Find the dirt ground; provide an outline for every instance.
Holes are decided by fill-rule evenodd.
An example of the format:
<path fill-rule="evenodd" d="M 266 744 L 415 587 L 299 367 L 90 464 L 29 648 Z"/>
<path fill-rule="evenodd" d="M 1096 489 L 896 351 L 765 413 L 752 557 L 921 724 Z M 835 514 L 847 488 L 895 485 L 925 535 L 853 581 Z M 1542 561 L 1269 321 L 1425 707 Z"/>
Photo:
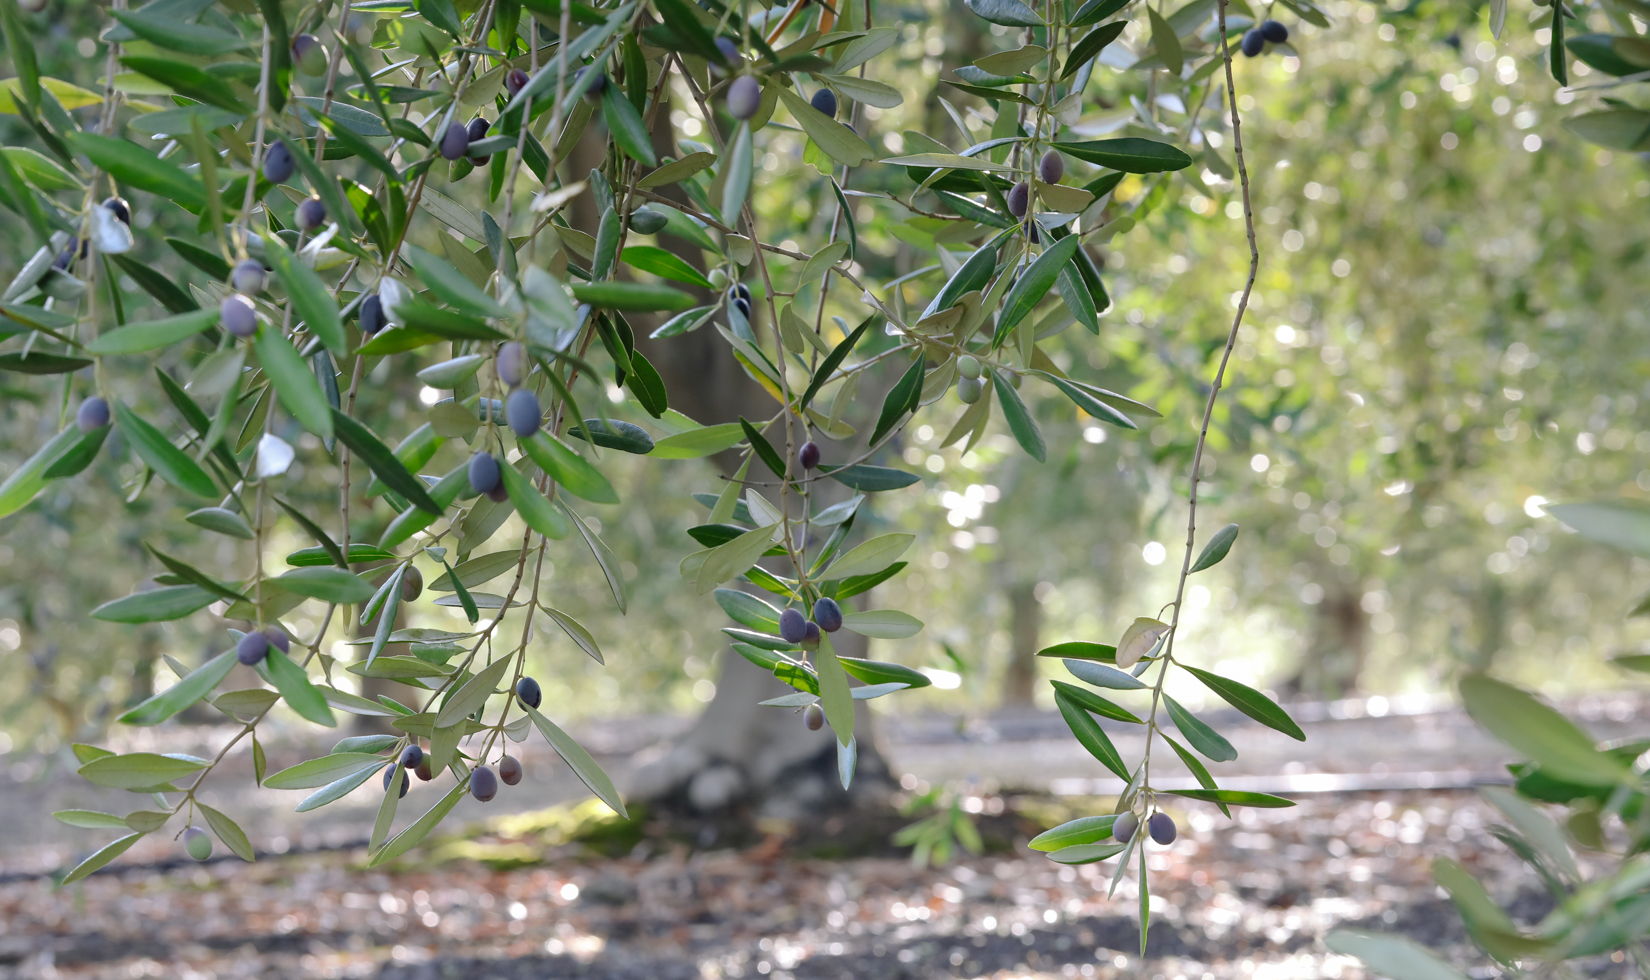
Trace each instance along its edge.
<path fill-rule="evenodd" d="M 543 862 L 500 871 L 469 860 L 409 865 L 392 873 L 359 870 L 359 850 L 290 855 L 249 865 L 233 860 L 101 874 L 61 890 L 41 879 L 0 884 L 0 978 L 284 978 L 373 977 L 383 980 L 551 980 L 710 980 L 745 977 L 806 980 L 1047 977 L 1278 980 L 1363 977 L 1361 967 L 1325 951 L 1319 938 L 1340 923 L 1399 932 L 1475 966 L 1457 915 L 1431 884 L 1428 862 L 1447 853 L 1485 876 L 1525 922 L 1539 918 L 1551 905 L 1513 856 L 1485 832 L 1493 813 L 1473 792 L 1447 791 L 1317 796 L 1291 810 L 1241 811 L 1234 822 L 1199 804 L 1181 814 L 1182 838 L 1150 856 L 1153 920 L 1145 960 L 1138 957 L 1138 885 L 1127 879 L 1107 898 L 1113 863 L 1066 869 L 1023 847 L 922 871 L 901 859 L 810 860 L 791 855 L 779 837 L 745 851 L 649 852 L 647 842 L 625 859 L 592 858 L 572 844 L 546 854 Z M 1590 964 L 1587 976 L 1620 975 L 1613 963 Z"/>

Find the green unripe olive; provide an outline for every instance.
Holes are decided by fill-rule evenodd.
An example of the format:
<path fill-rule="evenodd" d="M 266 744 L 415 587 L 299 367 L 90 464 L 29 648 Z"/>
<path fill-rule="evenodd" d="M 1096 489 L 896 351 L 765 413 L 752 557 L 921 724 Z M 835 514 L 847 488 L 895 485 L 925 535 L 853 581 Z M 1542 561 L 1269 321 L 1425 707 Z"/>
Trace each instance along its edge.
<path fill-rule="evenodd" d="M 972 404 L 978 401 L 983 392 L 983 382 L 977 378 L 961 377 L 957 383 L 957 393 L 960 400 L 966 404 Z"/>
<path fill-rule="evenodd" d="M 660 212 L 652 210 L 644 206 L 632 212 L 630 218 L 631 228 L 642 234 L 656 234 L 664 229 L 668 223 L 668 216 Z"/>
<path fill-rule="evenodd" d="M 194 826 L 189 826 L 185 831 L 182 838 L 186 851 L 191 858 L 198 861 L 205 861 L 210 858 L 213 850 L 212 838 L 201 828 Z"/>
<path fill-rule="evenodd" d="M 421 572 L 414 566 L 409 565 L 405 570 L 401 579 L 400 590 L 402 600 L 408 602 L 414 601 L 421 595 L 424 585 Z"/>
<path fill-rule="evenodd" d="M 709 272 L 707 277 L 714 287 L 720 290 L 727 287 L 731 281 L 727 273 L 722 269 L 718 268 Z"/>
<path fill-rule="evenodd" d="M 960 376 L 965 379 L 976 380 L 980 378 L 982 369 L 980 361 L 972 355 L 965 354 L 958 357 L 957 362 L 957 369 Z"/>

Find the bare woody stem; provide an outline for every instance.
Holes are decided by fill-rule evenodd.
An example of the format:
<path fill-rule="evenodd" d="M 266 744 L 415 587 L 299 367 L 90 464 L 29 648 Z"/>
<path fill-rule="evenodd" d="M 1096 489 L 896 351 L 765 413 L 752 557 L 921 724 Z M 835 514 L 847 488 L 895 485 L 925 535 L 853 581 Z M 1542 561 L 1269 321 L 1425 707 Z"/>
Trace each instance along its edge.
<path fill-rule="evenodd" d="M 1253 218 L 1250 182 L 1243 153 L 1239 114 L 1226 21 L 1226 1 L 1221 0 L 1217 5 L 1218 24 L 1236 163 L 1239 174 L 1249 258 L 1247 276 L 1206 402 L 1199 434 L 1195 445 L 1189 479 L 1187 536 L 1182 565 L 1177 584 L 1169 630 L 1165 639 L 1162 657 L 1163 663 L 1153 690 L 1152 712 L 1149 718 L 1152 730 L 1156 730 L 1156 716 L 1178 629 L 1186 584 L 1194 555 L 1198 493 L 1202 459 L 1214 410 L 1223 386 L 1225 375 L 1258 273 L 1259 255 Z M 1151 741 L 1148 737 L 1146 760 L 1149 768 Z"/>

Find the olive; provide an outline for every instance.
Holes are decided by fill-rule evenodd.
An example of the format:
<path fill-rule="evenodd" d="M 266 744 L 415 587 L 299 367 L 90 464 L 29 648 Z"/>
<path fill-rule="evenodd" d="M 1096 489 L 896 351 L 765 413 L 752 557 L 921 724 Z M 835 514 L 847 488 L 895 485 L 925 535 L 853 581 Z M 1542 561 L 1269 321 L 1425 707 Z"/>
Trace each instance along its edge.
<path fill-rule="evenodd" d="M 664 214 L 642 206 L 630 214 L 630 227 L 641 234 L 656 234 L 664 229 L 668 223 L 668 216 Z"/>
<path fill-rule="evenodd" d="M 486 494 L 498 487 L 501 481 L 501 470 L 497 459 L 490 454 L 485 452 L 475 454 L 470 461 L 468 469 L 468 479 L 472 489 L 478 493 Z"/>
<path fill-rule="evenodd" d="M 1240 45 L 1242 53 L 1251 58 L 1256 57 L 1263 53 L 1266 41 L 1265 37 L 1259 29 L 1250 29 L 1244 33 Z"/>
<path fill-rule="evenodd" d="M 821 450 L 817 443 L 810 440 L 801 447 L 798 454 L 799 461 L 805 470 L 811 470 L 819 465 L 821 457 Z"/>
<path fill-rule="evenodd" d="M 1117 816 L 1112 828 L 1112 836 L 1120 843 L 1127 843 L 1134 835 L 1138 828 L 1138 817 L 1131 811 L 1127 811 Z"/>
<path fill-rule="evenodd" d="M 530 77 L 523 69 L 513 68 L 505 75 L 505 87 L 512 99 L 528 84 Z"/>
<path fill-rule="evenodd" d="M 820 643 L 821 637 L 821 632 L 817 623 L 809 620 L 806 624 L 805 631 L 801 644 L 806 649 L 816 649 Z"/>
<path fill-rule="evenodd" d="M 396 764 L 392 764 L 384 769 L 383 788 L 387 792 L 391 786 L 391 782 L 400 766 Z M 401 784 L 398 798 L 404 798 L 409 787 L 410 779 L 403 777 Z"/>
<path fill-rule="evenodd" d="M 804 711 L 804 722 L 809 731 L 818 731 L 824 726 L 825 722 L 824 712 L 819 704 L 815 703 L 807 706 Z"/>
<path fill-rule="evenodd" d="M 414 566 L 408 565 L 403 572 L 400 584 L 400 593 L 402 601 L 409 602 L 415 601 L 422 593 L 424 583 L 421 572 Z"/>
<path fill-rule="evenodd" d="M 206 861 L 211 857 L 213 846 L 212 838 L 202 829 L 196 826 L 190 826 L 184 832 L 182 838 L 186 852 L 191 858 L 197 861 Z"/>
<path fill-rule="evenodd" d="M 224 299 L 220 305 L 220 322 L 227 331 L 236 337 L 249 337 L 256 333 L 258 327 L 256 311 L 250 299 L 240 294 L 232 294 Z"/>
<path fill-rule="evenodd" d="M 367 296 L 359 308 L 358 325 L 364 335 L 371 337 L 380 331 L 386 324 L 381 298 L 377 293 Z"/>
<path fill-rule="evenodd" d="M 607 86 L 608 79 L 605 73 L 597 72 L 585 89 L 583 95 L 586 100 L 592 102 L 599 101 Z M 574 76 L 576 82 L 587 70 L 591 70 L 592 65 L 578 69 Z"/>
<path fill-rule="evenodd" d="M 400 763 L 404 768 L 417 769 L 424 761 L 424 753 L 419 745 L 415 743 L 405 747 L 400 756 Z"/>
<path fill-rule="evenodd" d="M 484 138 L 490 127 L 490 123 L 484 118 L 478 117 L 469 123 L 466 131 L 468 142 L 473 144 Z M 491 155 L 484 154 L 482 155 L 470 155 L 468 158 L 472 165 L 479 167 L 486 164 Z"/>
<path fill-rule="evenodd" d="M 496 795 L 498 787 L 498 780 L 492 769 L 484 765 L 476 767 L 471 773 L 469 783 L 470 793 L 477 800 L 481 802 L 491 801 Z"/>
<path fill-rule="evenodd" d="M 431 781 L 435 775 L 431 767 L 431 758 L 427 754 L 415 768 L 414 773 L 419 779 L 426 782 Z"/>
<path fill-rule="evenodd" d="M 76 425 L 83 432 L 91 432 L 103 428 L 110 423 L 110 409 L 108 403 L 102 398 L 95 395 L 84 400 L 79 407 L 76 414 Z"/>
<path fill-rule="evenodd" d="M 290 179 L 295 170 L 295 163 L 291 152 L 285 141 L 277 140 L 267 146 L 263 161 L 263 177 L 273 184 L 280 184 Z"/>
<path fill-rule="evenodd" d="M 498 772 L 500 778 L 506 785 L 515 786 L 522 780 L 523 770 L 520 761 L 509 755 L 504 755 L 500 761 Z"/>
<path fill-rule="evenodd" d="M 742 59 L 737 43 L 730 38 L 721 35 L 715 39 L 716 46 L 728 63 L 733 64 Z"/>
<path fill-rule="evenodd" d="M 760 107 L 762 99 L 761 86 L 753 76 L 742 75 L 730 83 L 726 95 L 726 104 L 729 112 L 735 119 L 748 120 L 754 116 Z"/>
<path fill-rule="evenodd" d="M 978 358 L 972 355 L 965 354 L 958 357 L 956 366 L 959 375 L 966 379 L 977 379 L 981 376 L 982 366 Z"/>
<path fill-rule="evenodd" d="M 779 631 L 782 638 L 788 643 L 801 643 L 806 633 L 807 619 L 795 608 L 787 608 L 781 614 L 779 620 Z"/>
<path fill-rule="evenodd" d="M 1150 835 L 1155 842 L 1161 845 L 1168 845 L 1174 842 L 1177 836 L 1177 829 L 1173 820 L 1165 813 L 1160 811 L 1149 817 L 1148 828 Z"/>
<path fill-rule="evenodd" d="M 1007 196 L 1006 201 L 1009 212 L 1016 218 L 1023 218 L 1029 209 L 1030 197 L 1030 187 L 1027 181 L 1020 181 L 1011 188 Z"/>
<path fill-rule="evenodd" d="M 510 387 L 520 386 L 525 378 L 529 367 L 529 360 L 524 345 L 514 340 L 501 345 L 496 357 L 495 370 L 500 380 Z"/>
<path fill-rule="evenodd" d="M 491 502 L 500 503 L 506 502 L 509 498 L 507 489 L 502 481 L 491 490 L 484 494 Z"/>
<path fill-rule="evenodd" d="M 255 665 L 264 659 L 267 655 L 271 645 L 269 638 L 265 634 L 258 632 L 249 632 L 242 636 L 236 645 L 237 660 L 244 665 L 251 666 Z"/>
<path fill-rule="evenodd" d="M 323 75 L 327 67 L 327 51 L 317 37 L 306 33 L 294 38 L 291 45 L 292 60 L 301 73 L 311 76 Z"/>
<path fill-rule="evenodd" d="M 1050 149 L 1041 158 L 1038 166 L 1039 176 L 1044 183 L 1057 184 L 1064 175 L 1065 166 L 1063 158 L 1056 150 Z"/>
<path fill-rule="evenodd" d="M 841 628 L 843 623 L 843 614 L 840 606 L 833 598 L 823 597 L 815 602 L 813 619 L 824 632 L 835 632 Z"/>
<path fill-rule="evenodd" d="M 516 683 L 516 695 L 521 702 L 529 707 L 537 709 L 542 702 L 542 692 L 540 686 L 536 680 L 530 677 L 523 677 Z"/>
<path fill-rule="evenodd" d="M 118 218 L 130 228 L 131 222 L 130 210 L 126 201 L 117 196 L 111 196 L 102 201 L 102 206 L 108 209 Z"/>
<path fill-rule="evenodd" d="M 300 203 L 296 211 L 296 217 L 299 227 L 306 231 L 314 231 L 324 226 L 327 218 L 327 214 L 325 206 L 319 198 L 311 197 Z"/>
<path fill-rule="evenodd" d="M 1268 19 L 1259 25 L 1259 30 L 1265 40 L 1271 43 L 1280 44 L 1288 41 L 1289 33 L 1287 27 L 1280 22 Z"/>
<path fill-rule="evenodd" d="M 829 117 L 835 117 L 838 109 L 838 101 L 836 95 L 831 89 L 821 88 L 812 96 L 810 103 L 814 109 Z"/>
<path fill-rule="evenodd" d="M 539 430 L 542 419 L 542 410 L 537 396 L 531 390 L 519 388 L 510 393 L 505 402 L 505 416 L 510 427 L 518 437 L 525 438 L 531 436 Z"/>
<path fill-rule="evenodd" d="M 957 393 L 960 400 L 966 404 L 973 404 L 979 400 L 983 393 L 983 384 L 982 379 L 963 377 L 957 381 Z"/>
<path fill-rule="evenodd" d="M 469 143 L 467 128 L 458 122 L 453 122 L 448 125 L 439 142 L 439 150 L 443 158 L 450 161 L 458 159 L 466 155 Z"/>
<path fill-rule="evenodd" d="M 239 292 L 245 294 L 254 294 L 262 291 L 267 283 L 266 271 L 261 263 L 255 260 L 247 259 L 237 264 L 231 275 L 231 285 Z"/>

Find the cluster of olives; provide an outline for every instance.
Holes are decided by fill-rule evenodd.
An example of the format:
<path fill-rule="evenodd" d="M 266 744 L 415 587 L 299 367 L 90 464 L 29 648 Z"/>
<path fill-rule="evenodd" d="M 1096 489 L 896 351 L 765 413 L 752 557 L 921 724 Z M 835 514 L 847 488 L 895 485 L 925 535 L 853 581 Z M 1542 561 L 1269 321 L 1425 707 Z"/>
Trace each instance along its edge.
<path fill-rule="evenodd" d="M 1160 845 L 1169 845 L 1177 838 L 1177 828 L 1172 818 L 1162 811 L 1157 811 L 1150 816 L 1147 822 L 1147 828 L 1151 839 Z M 1112 836 L 1120 843 L 1128 843 L 1139 829 L 1139 817 L 1132 811 L 1127 811 L 1117 816 L 1112 828 Z"/>
<path fill-rule="evenodd" d="M 501 345 L 496 357 L 495 370 L 498 378 L 512 389 L 504 402 L 505 422 L 520 439 L 530 437 L 539 430 L 542 420 L 542 410 L 537 394 L 522 386 L 532 366 L 525 346 L 514 340 Z M 474 455 L 469 463 L 468 477 L 472 490 L 499 503 L 508 498 L 502 481 L 501 463 L 496 457 L 484 451 Z"/>
<path fill-rule="evenodd" d="M 1241 40 L 1240 48 L 1245 56 L 1252 58 L 1261 55 L 1265 50 L 1267 44 L 1281 44 L 1287 41 L 1289 34 L 1287 27 L 1278 21 L 1269 19 L 1262 22 L 1256 27 L 1245 32 Z"/>
<path fill-rule="evenodd" d="M 749 288 L 743 283 L 738 283 L 729 287 L 727 291 L 727 299 L 730 305 L 738 309 L 746 320 L 749 324 L 753 312 L 752 299 L 752 294 Z"/>
<path fill-rule="evenodd" d="M 808 619 L 796 608 L 787 608 L 781 614 L 779 620 L 779 631 L 782 638 L 787 642 L 801 645 L 805 650 L 818 649 L 822 632 L 833 633 L 841 629 L 843 624 L 843 613 L 838 601 L 828 597 L 822 597 L 814 603 L 812 620 Z M 822 708 L 816 703 L 808 706 L 804 712 L 804 721 L 808 729 L 816 731 L 822 727 L 825 721 Z M 817 462 L 817 446 L 810 441 L 802 448 L 805 455 L 809 447 L 813 447 L 815 462 Z"/>
<path fill-rule="evenodd" d="M 486 135 L 491 125 L 484 117 L 478 116 L 466 125 L 455 121 L 450 123 L 439 141 L 439 151 L 443 158 L 449 161 L 456 161 L 462 157 L 467 157 L 470 164 L 476 167 L 484 166 L 490 159 L 490 155 L 470 155 L 468 151 L 471 144 L 480 140 Z"/>
<path fill-rule="evenodd" d="M 237 643 L 236 650 L 238 662 L 248 666 L 253 666 L 264 660 L 272 646 L 284 654 L 290 652 L 290 638 L 283 628 L 278 625 L 272 625 L 261 631 L 254 631 L 244 634 Z"/>
<path fill-rule="evenodd" d="M 284 140 L 275 140 L 266 147 L 263 162 L 263 175 L 271 184 L 283 184 L 293 176 L 296 166 L 291 150 Z M 296 220 L 300 228 L 307 232 L 316 231 L 325 225 L 328 217 L 325 206 L 318 197 L 312 196 L 299 203 L 296 212 Z"/>

